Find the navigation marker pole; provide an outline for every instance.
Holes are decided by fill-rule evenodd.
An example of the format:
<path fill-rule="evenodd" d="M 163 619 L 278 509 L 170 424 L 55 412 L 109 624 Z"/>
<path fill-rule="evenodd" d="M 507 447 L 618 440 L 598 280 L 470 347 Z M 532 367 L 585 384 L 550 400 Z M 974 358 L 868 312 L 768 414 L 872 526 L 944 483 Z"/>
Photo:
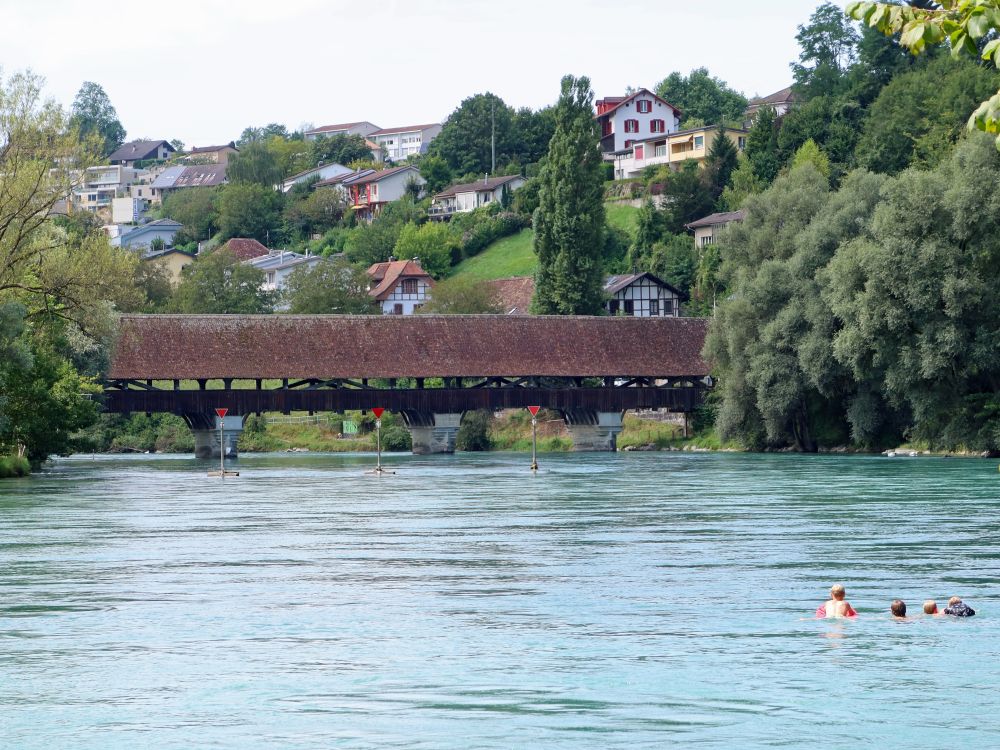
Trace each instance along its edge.
<path fill-rule="evenodd" d="M 220 469 L 218 472 L 214 471 L 209 471 L 208 476 L 213 477 L 217 476 L 223 479 L 227 476 L 239 476 L 239 471 L 227 471 L 225 468 L 225 446 L 224 417 L 228 412 L 228 408 L 216 408 L 215 411 L 219 418 L 220 430 Z"/>
<path fill-rule="evenodd" d="M 377 458 L 376 466 L 373 471 L 369 472 L 378 475 L 390 473 L 396 473 L 383 468 L 381 461 L 381 418 L 385 408 L 377 407 L 372 409 L 372 413 L 375 415 Z"/>
<path fill-rule="evenodd" d="M 528 406 L 527 408 L 532 417 L 531 421 L 532 427 L 532 459 L 530 468 L 533 472 L 538 470 L 537 457 L 537 415 L 540 408 L 539 406 Z"/>

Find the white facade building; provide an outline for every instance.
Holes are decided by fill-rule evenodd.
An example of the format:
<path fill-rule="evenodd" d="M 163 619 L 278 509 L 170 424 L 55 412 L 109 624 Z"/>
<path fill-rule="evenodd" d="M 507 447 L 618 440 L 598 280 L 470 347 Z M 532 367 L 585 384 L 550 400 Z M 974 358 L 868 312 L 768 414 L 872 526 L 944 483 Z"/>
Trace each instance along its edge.
<path fill-rule="evenodd" d="M 441 124 L 435 123 L 430 124 L 380 129 L 367 134 L 368 139 L 376 144 L 377 148 L 373 150 L 373 156 L 389 162 L 404 161 L 409 155 L 418 155 L 426 152 L 427 145 L 440 133 L 442 128 Z"/>
<path fill-rule="evenodd" d="M 608 154 L 628 148 L 635 142 L 656 136 L 675 132 L 679 128 L 681 111 L 644 87 L 626 97 L 607 97 L 596 102 L 596 117 L 601 129 L 601 151 Z"/>
<path fill-rule="evenodd" d="M 604 290 L 609 297 L 605 307 L 611 315 L 620 315 L 640 317 L 679 317 L 682 293 L 649 272 L 609 276 L 605 281 Z"/>
<path fill-rule="evenodd" d="M 321 181 L 353 173 L 351 169 L 343 165 L 333 162 L 327 164 L 323 164 L 305 171 L 301 172 L 286 179 L 282 184 L 282 192 L 288 192 L 294 184 L 317 178 Z"/>
<path fill-rule="evenodd" d="M 322 137 L 331 137 L 337 135 L 359 135 L 365 138 L 371 133 L 379 129 L 377 125 L 367 121 L 346 123 L 322 126 L 304 132 L 303 136 L 306 141 L 313 141 Z"/>
<path fill-rule="evenodd" d="M 383 314 L 408 315 L 412 314 L 431 297 L 431 291 L 434 281 L 420 265 L 418 259 L 406 261 L 393 260 L 372 265 L 367 271 L 371 286 L 368 294 L 378 306 Z"/>
<path fill-rule="evenodd" d="M 481 206 L 500 201 L 505 187 L 512 192 L 522 186 L 526 180 L 520 175 L 489 178 L 473 183 L 454 185 L 434 196 L 429 212 L 430 218 L 448 218 L 455 213 L 470 212 Z"/>

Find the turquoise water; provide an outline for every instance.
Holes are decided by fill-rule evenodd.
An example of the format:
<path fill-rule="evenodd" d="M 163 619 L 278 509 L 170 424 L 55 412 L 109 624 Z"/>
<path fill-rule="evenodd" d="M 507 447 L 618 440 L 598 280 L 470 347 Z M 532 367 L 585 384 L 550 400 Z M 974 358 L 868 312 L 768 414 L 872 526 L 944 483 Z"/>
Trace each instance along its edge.
<path fill-rule="evenodd" d="M 542 456 L 542 472 L 532 477 L 524 455 L 390 456 L 396 476 L 365 476 L 369 457 L 322 455 L 243 457 L 238 480 L 207 479 L 208 464 L 184 457 L 73 458 L 30 480 L 0 482 L 0 748 L 651 748 L 682 744 L 703 747 L 871 747 L 892 744 L 999 746 L 1000 736 L 999 476 L 995 461 L 826 456 L 628 453 Z M 885 611 L 891 598 L 904 598 L 913 612 L 930 596 L 942 603 L 956 592 L 980 612 L 976 618 L 891 621 Z M 855 622 L 816 621 L 810 615 L 838 580 L 862 616 Z"/>

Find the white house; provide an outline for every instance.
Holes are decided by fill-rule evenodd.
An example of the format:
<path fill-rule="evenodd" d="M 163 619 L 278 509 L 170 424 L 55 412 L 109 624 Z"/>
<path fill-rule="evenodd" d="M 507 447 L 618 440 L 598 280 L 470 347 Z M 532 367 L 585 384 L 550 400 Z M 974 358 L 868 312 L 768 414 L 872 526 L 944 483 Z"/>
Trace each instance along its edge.
<path fill-rule="evenodd" d="M 316 177 L 321 181 L 349 174 L 353 171 L 346 166 L 333 162 L 326 164 L 322 164 L 294 175 L 286 179 L 282 184 L 282 191 L 287 193 L 291 189 L 294 184 L 307 181 Z"/>
<path fill-rule="evenodd" d="M 378 159 L 391 162 L 404 160 L 411 155 L 418 155 L 426 152 L 427 146 L 441 131 L 442 125 L 438 123 L 380 129 L 367 134 L 367 138 L 376 144 L 377 148 L 373 150 L 373 156 Z"/>
<path fill-rule="evenodd" d="M 370 281 L 369 295 L 380 308 L 383 314 L 410 315 L 431 297 L 431 289 L 434 283 L 432 278 L 420 265 L 419 260 L 398 261 L 390 259 L 390 261 L 372 265 L 367 271 Z"/>
<path fill-rule="evenodd" d="M 715 243 L 719 232 L 731 223 L 743 221 L 746 216 L 746 211 L 742 209 L 734 212 L 726 212 L 714 213 L 689 223 L 684 226 L 694 233 L 694 239 L 696 247 L 704 247 Z"/>
<path fill-rule="evenodd" d="M 640 317 L 680 317 L 680 304 L 683 296 L 681 292 L 652 274 L 645 272 L 610 276 L 605 280 L 604 291 L 609 297 L 605 307 L 611 315 L 620 315 Z"/>
<path fill-rule="evenodd" d="M 522 186 L 527 181 L 519 175 L 488 178 L 472 183 L 454 185 L 435 195 L 428 213 L 432 219 L 446 219 L 457 213 L 470 212 L 477 208 L 500 200 L 505 188 L 511 192 Z"/>
<path fill-rule="evenodd" d="M 92 212 L 105 208 L 110 209 L 115 198 L 127 196 L 129 186 L 143 178 L 147 173 L 142 170 L 119 165 L 89 167 L 84 171 L 80 186 L 73 191 L 71 199 L 73 209 L 85 210 Z"/>
<path fill-rule="evenodd" d="M 748 104 L 745 114 L 746 122 L 752 122 L 759 110 L 765 107 L 771 107 L 779 117 L 787 113 L 797 103 L 797 98 L 793 91 L 791 85 L 772 94 L 762 97 L 756 97 L 751 99 Z"/>
<path fill-rule="evenodd" d="M 601 129 L 601 150 L 607 155 L 630 147 L 633 142 L 656 136 L 674 132 L 679 129 L 681 111 L 647 89 L 641 88 L 629 96 L 606 97 L 596 102 L 596 117 Z"/>
<path fill-rule="evenodd" d="M 288 277 L 296 270 L 303 267 L 310 268 L 322 260 L 321 256 L 297 253 L 292 251 L 272 250 L 268 254 L 256 257 L 244 262 L 245 264 L 259 269 L 265 273 L 265 280 L 261 288 L 267 291 L 282 291 L 286 288 Z"/>
<path fill-rule="evenodd" d="M 313 141 L 322 137 L 331 137 L 337 135 L 359 135 L 366 137 L 373 132 L 379 130 L 378 126 L 368 121 L 355 122 L 321 126 L 304 132 L 303 136 L 306 141 Z"/>
<path fill-rule="evenodd" d="M 120 226 L 118 236 L 111 236 L 110 245 L 130 249 L 150 248 L 154 240 L 158 239 L 163 241 L 165 247 L 171 247 L 174 242 L 174 237 L 182 228 L 182 224 L 170 219 L 161 219 L 136 227 Z"/>

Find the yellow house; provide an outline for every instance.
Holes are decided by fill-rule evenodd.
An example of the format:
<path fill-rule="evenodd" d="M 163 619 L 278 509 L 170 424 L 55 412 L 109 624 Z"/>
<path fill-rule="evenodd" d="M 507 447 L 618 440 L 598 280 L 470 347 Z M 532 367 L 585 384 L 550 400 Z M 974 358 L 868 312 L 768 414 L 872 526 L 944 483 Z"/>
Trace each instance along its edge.
<path fill-rule="evenodd" d="M 176 287 L 180 283 L 182 269 L 195 261 L 195 254 L 176 249 L 168 249 L 155 253 L 150 253 L 143 258 L 143 262 L 157 264 L 166 270 L 172 287 Z"/>
<path fill-rule="evenodd" d="M 652 137 L 631 142 L 626 149 L 614 153 L 615 179 L 624 179 L 638 176 L 646 167 L 667 164 L 674 170 L 680 169 L 684 162 L 694 160 L 702 166 L 719 134 L 719 125 L 710 125 Z M 740 128 L 726 127 L 725 132 L 739 151 L 744 151 L 748 131 Z"/>

